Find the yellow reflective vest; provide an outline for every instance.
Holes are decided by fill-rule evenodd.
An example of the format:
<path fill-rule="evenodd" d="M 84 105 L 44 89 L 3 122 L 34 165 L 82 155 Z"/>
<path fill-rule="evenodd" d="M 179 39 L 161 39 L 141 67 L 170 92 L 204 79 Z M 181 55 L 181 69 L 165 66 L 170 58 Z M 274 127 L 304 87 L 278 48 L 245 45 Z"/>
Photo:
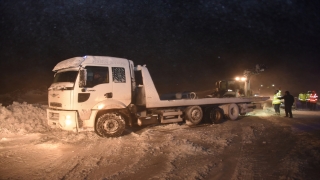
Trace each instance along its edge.
<path fill-rule="evenodd" d="M 306 101 L 307 97 L 308 96 L 304 93 L 300 93 L 299 96 L 299 100 L 302 101 Z"/>
<path fill-rule="evenodd" d="M 310 99 L 310 97 L 311 93 L 307 93 L 306 96 L 306 100 L 309 101 Z"/>
<path fill-rule="evenodd" d="M 281 100 L 277 98 L 280 98 L 281 96 L 281 91 L 277 92 L 279 93 L 274 94 L 272 104 L 280 104 L 281 102 Z"/>

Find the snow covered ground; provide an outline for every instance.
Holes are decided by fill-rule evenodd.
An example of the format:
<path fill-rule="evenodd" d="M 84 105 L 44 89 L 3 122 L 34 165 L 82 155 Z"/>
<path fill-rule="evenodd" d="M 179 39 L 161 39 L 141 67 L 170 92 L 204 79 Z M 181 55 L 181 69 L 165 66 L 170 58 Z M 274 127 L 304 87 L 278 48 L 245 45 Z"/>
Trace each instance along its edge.
<path fill-rule="evenodd" d="M 318 179 L 320 175 L 320 111 L 295 110 L 293 119 L 276 116 L 273 116 L 273 109 L 267 106 L 263 109 L 258 109 L 246 116 L 241 117 L 236 121 L 224 121 L 220 124 L 203 123 L 195 127 L 190 127 L 183 124 L 171 124 L 127 129 L 122 137 L 114 138 L 100 138 L 93 132 L 73 133 L 50 128 L 46 125 L 45 100 L 41 99 L 42 94 L 29 92 L 19 99 L 27 99 L 28 103 L 16 102 L 8 106 L 0 106 L 0 179 L 220 179 Z M 38 102 L 32 97 L 39 97 Z"/>

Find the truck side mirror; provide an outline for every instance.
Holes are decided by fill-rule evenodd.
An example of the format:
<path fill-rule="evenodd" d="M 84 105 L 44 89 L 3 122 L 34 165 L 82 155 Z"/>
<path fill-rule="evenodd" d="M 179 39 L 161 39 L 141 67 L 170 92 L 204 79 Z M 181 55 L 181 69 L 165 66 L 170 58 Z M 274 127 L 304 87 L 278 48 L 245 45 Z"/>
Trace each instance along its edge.
<path fill-rule="evenodd" d="M 87 77 L 87 73 L 86 69 L 82 69 L 79 71 L 80 73 L 79 87 L 85 87 L 86 85 Z"/>

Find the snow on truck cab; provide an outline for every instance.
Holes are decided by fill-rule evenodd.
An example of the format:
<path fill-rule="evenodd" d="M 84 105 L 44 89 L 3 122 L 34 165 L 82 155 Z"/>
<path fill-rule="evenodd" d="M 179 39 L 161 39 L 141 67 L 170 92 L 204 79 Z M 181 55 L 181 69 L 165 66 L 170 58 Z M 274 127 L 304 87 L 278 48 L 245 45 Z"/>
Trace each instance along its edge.
<path fill-rule="evenodd" d="M 245 114 L 253 110 L 254 106 L 251 102 L 258 101 L 265 101 L 270 97 L 245 97 L 223 98 L 204 98 L 200 99 L 190 98 L 179 98 L 171 100 L 167 100 L 161 99 L 155 87 L 148 70 L 145 66 L 138 65 L 134 67 L 133 61 L 121 58 L 97 56 L 85 56 L 83 57 L 76 57 L 59 62 L 54 68 L 55 76 L 52 84 L 48 89 L 48 99 L 47 118 L 49 126 L 65 130 L 78 131 L 95 131 L 99 136 L 106 137 L 116 137 L 121 135 L 125 129 L 125 125 L 147 125 L 151 124 L 180 122 L 184 121 L 189 125 L 195 125 L 201 122 L 205 118 L 210 119 L 213 123 L 217 123 L 224 117 L 234 120 L 238 118 L 239 114 Z"/>

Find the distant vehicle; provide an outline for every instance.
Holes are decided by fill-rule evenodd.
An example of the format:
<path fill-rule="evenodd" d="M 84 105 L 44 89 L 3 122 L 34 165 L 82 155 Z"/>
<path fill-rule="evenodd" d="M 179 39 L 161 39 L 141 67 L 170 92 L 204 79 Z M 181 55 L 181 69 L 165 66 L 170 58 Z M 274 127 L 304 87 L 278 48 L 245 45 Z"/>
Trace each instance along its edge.
<path fill-rule="evenodd" d="M 121 58 L 98 56 L 86 56 L 71 58 L 60 62 L 52 69 L 55 73 L 54 80 L 48 90 L 48 99 L 47 118 L 49 126 L 72 131 L 95 131 L 99 136 L 106 137 L 115 137 L 119 136 L 124 132 L 126 125 L 130 126 L 135 125 L 143 126 L 143 125 L 172 123 L 185 121 L 189 125 L 198 125 L 205 117 L 214 123 L 218 123 L 223 117 L 227 117 L 232 120 L 236 120 L 240 114 L 244 114 L 252 111 L 255 107 L 253 102 L 266 100 L 270 97 L 247 97 L 215 98 L 197 98 L 196 94 L 192 92 L 175 93 L 175 99 L 170 100 L 161 98 L 156 89 L 154 83 L 146 66 L 138 65 L 134 66 L 133 61 Z M 228 86 L 230 89 L 231 83 L 227 83 Z M 234 88 L 238 88 L 234 82 Z"/>
<path fill-rule="evenodd" d="M 215 97 L 219 98 L 226 97 L 241 97 L 245 96 L 245 89 L 244 91 L 245 86 L 245 82 L 243 81 L 237 81 L 233 79 L 228 79 L 230 80 L 225 80 L 217 81 L 215 84 L 215 88 L 214 92 L 210 95 L 207 97 Z"/>
<path fill-rule="evenodd" d="M 237 77 L 234 79 L 221 80 L 216 82 L 214 92 L 206 96 L 209 97 L 225 98 L 230 97 L 250 97 L 255 96 L 253 97 L 258 97 L 258 95 L 253 95 L 251 90 L 250 87 L 250 78 L 255 75 L 259 74 L 264 71 L 265 71 L 267 67 L 263 64 L 257 64 L 254 69 L 248 69 L 244 71 L 242 77 Z"/>

